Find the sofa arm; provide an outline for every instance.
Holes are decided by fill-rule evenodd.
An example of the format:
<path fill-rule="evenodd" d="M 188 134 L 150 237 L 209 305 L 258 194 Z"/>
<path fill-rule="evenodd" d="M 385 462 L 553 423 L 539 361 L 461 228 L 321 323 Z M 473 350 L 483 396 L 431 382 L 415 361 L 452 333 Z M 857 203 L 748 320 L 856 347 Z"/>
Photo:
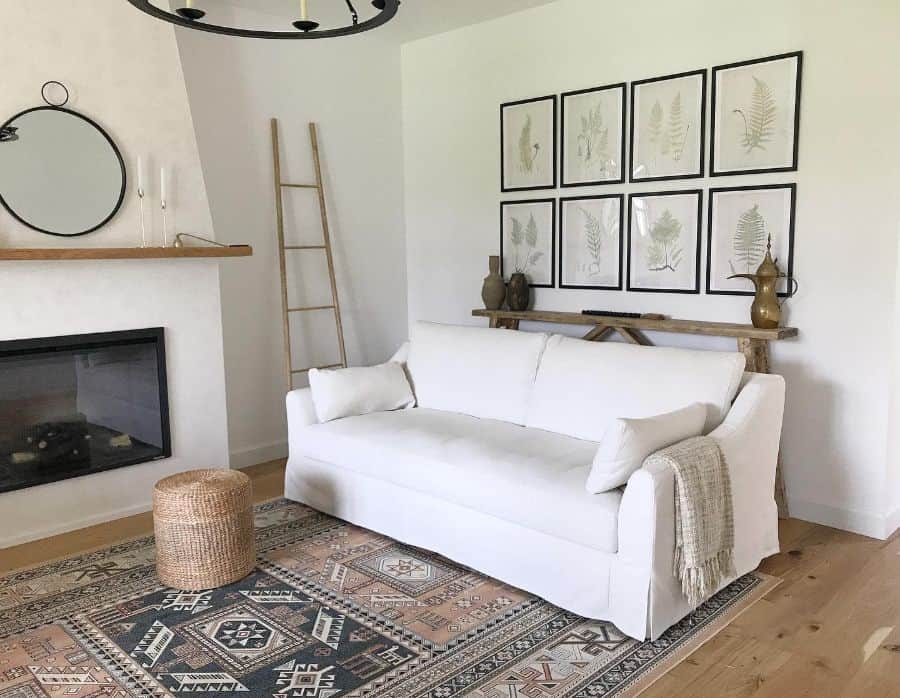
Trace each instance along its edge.
<path fill-rule="evenodd" d="M 286 407 L 289 432 L 295 429 L 298 429 L 318 423 L 318 418 L 317 418 L 312 398 L 311 390 L 307 387 L 289 392 L 286 397 Z"/>
<path fill-rule="evenodd" d="M 750 374 L 723 423 L 709 435 L 719 442 L 729 470 L 734 506 L 735 541 L 734 564 L 739 575 L 755 569 L 761 559 L 778 551 L 778 529 L 777 510 L 774 499 L 774 483 L 784 405 L 785 385 L 781 376 Z M 619 556 L 624 566 L 645 572 L 648 583 L 648 636 L 655 638 L 679 616 L 669 617 L 671 610 L 687 605 L 673 572 L 675 536 L 674 472 L 666 466 L 646 461 L 642 468 L 632 474 L 623 493 L 618 520 Z"/>
<path fill-rule="evenodd" d="M 774 495 L 776 470 L 780 445 L 785 398 L 785 383 L 783 377 L 775 375 L 751 374 L 723 423 L 710 434 L 719 444 L 729 469 L 734 509 L 735 535 L 735 564 L 738 569 L 751 565 L 751 570 L 760 559 L 778 551 L 778 513 Z"/>

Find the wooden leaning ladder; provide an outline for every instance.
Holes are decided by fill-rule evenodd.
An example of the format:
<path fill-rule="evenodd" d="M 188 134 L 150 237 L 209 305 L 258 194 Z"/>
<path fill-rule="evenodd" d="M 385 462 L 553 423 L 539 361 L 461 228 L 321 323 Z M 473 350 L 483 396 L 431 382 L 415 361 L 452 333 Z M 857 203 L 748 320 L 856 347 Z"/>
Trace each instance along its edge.
<path fill-rule="evenodd" d="M 322 175 L 316 123 L 309 123 L 309 135 L 314 164 L 315 184 L 302 184 L 282 182 L 278 120 L 273 118 L 271 122 L 276 208 L 277 233 L 283 316 L 285 360 L 288 388 L 292 390 L 294 375 L 308 372 L 314 368 L 339 368 L 347 366 L 347 360 L 329 229 Z M 297 369 L 293 367 L 290 318 L 293 313 L 310 312 L 324 310 L 333 310 L 341 362 L 324 366 L 313 366 Z M 286 258 L 287 251 L 320 251 L 324 251 L 327 264 L 332 300 L 331 305 L 319 306 L 289 307 Z M 283 191 L 287 188 L 313 189 L 317 192 L 323 235 L 323 243 L 319 245 L 285 245 Z"/>

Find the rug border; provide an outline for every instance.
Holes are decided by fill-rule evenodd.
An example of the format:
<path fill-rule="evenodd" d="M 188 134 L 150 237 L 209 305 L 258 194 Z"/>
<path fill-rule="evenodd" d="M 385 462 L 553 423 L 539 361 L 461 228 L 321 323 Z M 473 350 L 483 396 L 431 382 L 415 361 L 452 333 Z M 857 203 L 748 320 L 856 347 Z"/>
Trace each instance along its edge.
<path fill-rule="evenodd" d="M 770 592 L 783 582 L 782 578 L 762 572 L 757 569 L 749 573 L 761 579 L 760 583 L 738 604 L 719 616 L 703 630 L 681 645 L 673 652 L 649 671 L 643 674 L 633 683 L 614 695 L 618 698 L 634 698 L 645 691 L 702 646 L 711 640 L 728 625 L 763 599 Z"/>

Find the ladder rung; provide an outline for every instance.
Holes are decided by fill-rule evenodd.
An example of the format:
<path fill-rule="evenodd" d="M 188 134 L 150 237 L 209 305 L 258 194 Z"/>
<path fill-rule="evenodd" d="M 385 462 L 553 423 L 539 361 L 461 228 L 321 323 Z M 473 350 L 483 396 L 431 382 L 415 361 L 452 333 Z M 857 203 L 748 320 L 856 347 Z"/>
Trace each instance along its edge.
<path fill-rule="evenodd" d="M 284 249 L 287 250 L 318 250 L 325 249 L 325 245 L 310 245 L 308 246 L 285 246 Z"/>
<path fill-rule="evenodd" d="M 280 187 L 281 186 L 287 188 L 298 188 L 313 189 L 317 189 L 320 187 L 315 184 L 303 184 L 285 183 L 281 183 Z"/>
<path fill-rule="evenodd" d="M 293 308 L 288 308 L 288 312 L 303 312 L 310 311 L 327 310 L 334 309 L 334 305 L 328 305 L 324 306 L 301 307 Z"/>
<path fill-rule="evenodd" d="M 302 369 L 296 369 L 291 371 L 292 374 L 301 373 L 305 373 L 310 371 L 314 368 L 321 370 L 336 368 L 343 368 L 343 364 L 335 364 L 323 366 L 306 368 Z"/>

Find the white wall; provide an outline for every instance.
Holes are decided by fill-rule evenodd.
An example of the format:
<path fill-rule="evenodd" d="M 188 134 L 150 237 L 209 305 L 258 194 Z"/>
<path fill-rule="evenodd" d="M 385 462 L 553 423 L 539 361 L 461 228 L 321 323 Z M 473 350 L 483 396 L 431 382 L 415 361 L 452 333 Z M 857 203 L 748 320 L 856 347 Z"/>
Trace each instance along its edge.
<path fill-rule="evenodd" d="M 159 326 L 166 327 L 173 458 L 0 495 L 0 547 L 150 509 L 153 482 L 165 475 L 197 467 L 228 467 L 218 266 L 213 262 L 130 261 L 126 262 L 0 262 L 0 340 Z M 122 0 L 83 0 L 77 3 L 36 3 L 29 0 L 5 0 L 2 9 L 3 24 L 0 64 L 4 66 L 0 114 L 9 115 L 39 103 L 41 83 L 52 78 L 66 83 L 72 94 L 71 106 L 101 123 L 118 143 L 129 166 L 138 153 L 149 153 L 173 167 L 178 181 L 171 221 L 176 225 L 210 234 L 211 222 L 172 28 L 139 13 Z M 93 234 L 68 240 L 42 235 L 17 223 L 0 209 L 0 246 L 137 246 L 141 238 L 137 206 L 131 182 L 123 210 L 107 227 Z M 155 202 L 158 191 L 149 192 Z"/>
<path fill-rule="evenodd" d="M 251 243 L 256 254 L 243 265 L 222 268 L 222 290 L 230 440 L 233 465 L 237 467 L 286 455 L 285 394 L 282 329 L 269 120 L 276 116 L 281 122 L 284 180 L 305 183 L 314 178 L 306 123 L 318 121 L 333 243 L 349 360 L 353 365 L 385 361 L 406 336 L 406 293 L 402 179 L 399 44 L 382 41 L 377 33 L 326 41 L 275 41 L 241 40 L 179 29 L 177 34 L 218 239 L 231 243 Z M 337 356 L 332 317 L 325 311 L 291 333 L 298 348 L 295 364 L 332 363 Z M 319 217 L 312 191 L 287 191 L 286 195 L 288 241 L 321 242 Z M 291 294 L 295 304 L 318 305 L 331 302 L 323 258 L 295 252 L 294 260 L 304 255 L 310 266 L 291 268 L 292 277 L 302 279 L 302 288 Z M 236 21 L 254 20 L 250 13 L 240 12 Z"/>
<path fill-rule="evenodd" d="M 133 165 L 138 155 L 150 156 L 156 172 L 162 163 L 171 169 L 175 178 L 169 203 L 169 227 L 211 233 L 211 221 L 173 28 L 141 13 L 122 0 L 82 0 L 76 3 L 36 3 L 25 0 L 5 0 L 2 6 L 3 26 L 0 47 L 0 65 L 4 66 L 0 103 L 2 121 L 25 109 L 42 105 L 41 85 L 50 79 L 65 83 L 72 96 L 67 106 L 88 116 L 100 124 L 116 142 L 126 162 L 129 183 L 123 208 L 107 226 L 89 235 L 65 239 L 37 233 L 21 225 L 0 207 L 0 245 L 12 247 L 107 246 L 139 246 L 140 223 Z M 147 215 L 152 216 L 156 244 L 161 244 L 162 234 L 156 176 L 148 190 Z"/>
<path fill-rule="evenodd" d="M 900 104 L 900 89 L 891 72 L 900 62 L 896 40 L 900 7 L 894 0 L 843 2 L 760 0 L 750 9 L 742 2 L 632 0 L 627 3 L 563 0 L 549 5 L 405 45 L 402 52 L 409 318 L 475 324 L 468 311 L 480 305 L 480 285 L 489 255 L 499 253 L 498 204 L 503 199 L 528 198 L 530 193 L 500 194 L 499 106 L 502 102 L 666 74 L 801 49 L 805 51 L 798 173 L 576 189 L 564 194 L 655 190 L 797 181 L 798 189 L 795 271 L 802 291 L 787 304 L 787 322 L 800 328 L 800 339 L 773 346 L 773 367 L 789 381 L 783 452 L 790 509 L 794 515 L 882 537 L 891 507 L 885 499 L 890 381 L 896 350 L 892 342 L 895 305 L 900 148 L 895 133 Z M 543 289 L 536 292 L 537 308 L 567 310 L 590 308 L 664 313 L 681 318 L 748 322 L 748 298 Z M 667 337 L 659 341 L 731 350 L 730 342 Z"/>

